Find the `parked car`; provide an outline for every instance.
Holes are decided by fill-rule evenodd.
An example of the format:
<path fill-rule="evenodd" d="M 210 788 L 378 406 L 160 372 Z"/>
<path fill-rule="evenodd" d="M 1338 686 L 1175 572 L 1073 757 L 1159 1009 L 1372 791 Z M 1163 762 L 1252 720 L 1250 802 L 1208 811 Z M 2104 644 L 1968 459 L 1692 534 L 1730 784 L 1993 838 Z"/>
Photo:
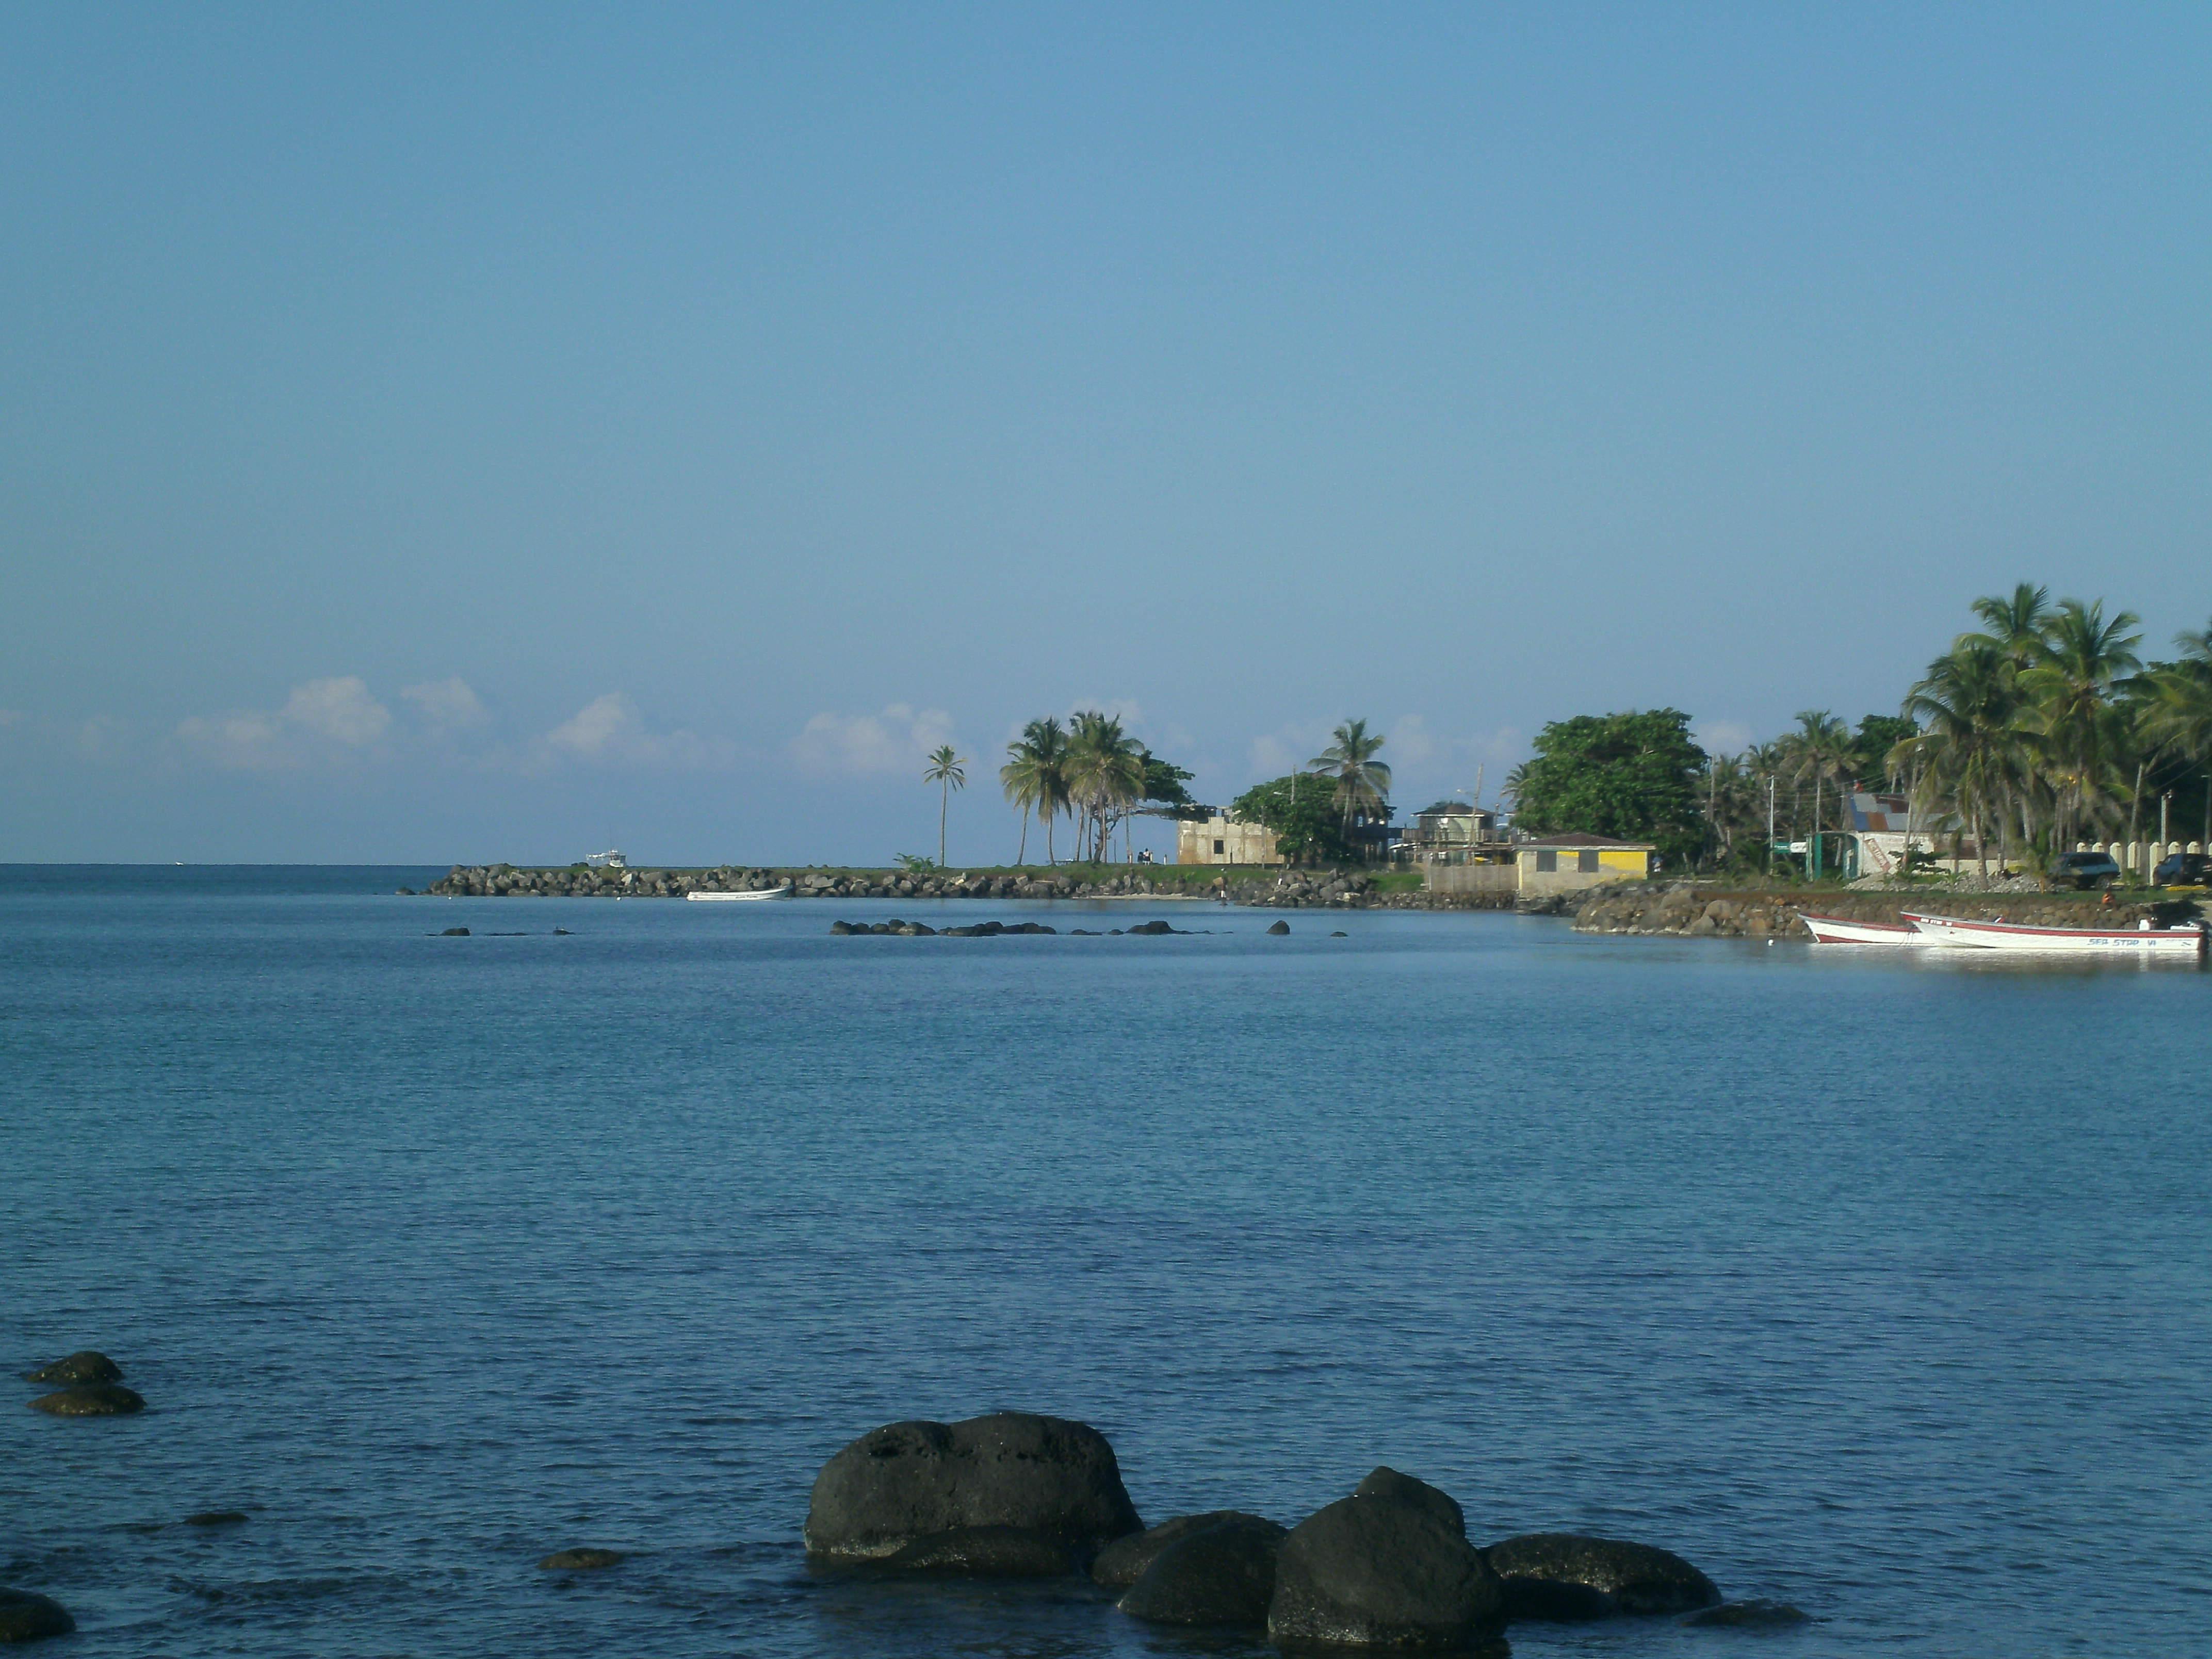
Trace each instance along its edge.
<path fill-rule="evenodd" d="M 2117 861 L 2105 852 L 2077 851 L 2062 854 L 2051 868 L 2052 884 L 2085 890 L 2117 882 L 2123 873 Z"/>
<path fill-rule="evenodd" d="M 2153 880 L 2157 886 L 2205 885 L 2212 882 L 2212 855 L 2201 853 L 2176 853 L 2161 860 L 2154 867 Z"/>

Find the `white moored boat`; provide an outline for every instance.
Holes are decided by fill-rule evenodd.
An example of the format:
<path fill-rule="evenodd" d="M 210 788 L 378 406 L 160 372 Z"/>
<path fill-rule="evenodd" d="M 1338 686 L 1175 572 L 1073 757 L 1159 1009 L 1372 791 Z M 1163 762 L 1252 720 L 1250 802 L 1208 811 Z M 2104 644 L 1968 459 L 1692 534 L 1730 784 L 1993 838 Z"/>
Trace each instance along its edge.
<path fill-rule="evenodd" d="M 1799 915 L 1817 943 L 1889 945 L 1925 945 L 1931 941 L 1911 925 L 1864 922 L 1804 913 Z"/>
<path fill-rule="evenodd" d="M 775 888 L 762 890 L 693 890 L 684 895 L 688 900 L 704 902 L 756 902 L 788 898 L 792 896 L 792 889 L 787 884 Z"/>
<path fill-rule="evenodd" d="M 2206 954 L 2207 931 L 2197 923 L 2160 930 L 2145 922 L 2133 930 L 2042 927 L 1994 921 L 1984 921 L 1904 913 L 1905 920 L 1934 944 L 2041 953 L 2099 953 L 2201 960 Z"/>

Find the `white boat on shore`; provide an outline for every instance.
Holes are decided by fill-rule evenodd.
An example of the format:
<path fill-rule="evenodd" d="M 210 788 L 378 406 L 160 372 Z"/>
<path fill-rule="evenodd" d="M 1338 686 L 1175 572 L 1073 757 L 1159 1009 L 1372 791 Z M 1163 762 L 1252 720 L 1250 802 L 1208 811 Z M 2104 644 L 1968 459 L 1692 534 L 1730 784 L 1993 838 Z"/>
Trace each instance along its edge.
<path fill-rule="evenodd" d="M 740 890 L 692 890 L 685 895 L 687 900 L 702 902 L 757 902 L 791 898 L 793 890 L 787 884 L 772 889 Z"/>
<path fill-rule="evenodd" d="M 2203 959 L 2207 953 L 2207 931 L 2200 923 L 2161 929 L 2145 922 L 2132 930 L 2041 927 L 1995 921 L 1988 921 L 1903 913 L 1904 919 L 1931 944 L 2038 953 L 2098 953 L 2181 959 Z"/>
<path fill-rule="evenodd" d="M 1896 945 L 1927 945 L 1931 941 L 1911 925 L 1857 921 L 1801 912 L 1799 915 L 1818 944 Z"/>

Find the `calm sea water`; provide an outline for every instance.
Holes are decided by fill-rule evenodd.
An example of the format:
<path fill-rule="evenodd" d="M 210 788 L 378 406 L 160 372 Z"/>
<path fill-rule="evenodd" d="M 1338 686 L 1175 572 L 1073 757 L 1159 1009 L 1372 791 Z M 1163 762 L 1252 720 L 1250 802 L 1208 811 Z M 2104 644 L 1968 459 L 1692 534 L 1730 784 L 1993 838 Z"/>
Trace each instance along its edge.
<path fill-rule="evenodd" d="M 886 1586 L 810 1573 L 797 1544 L 812 1473 L 845 1440 L 884 1420 L 1022 1407 L 1085 1419 L 1110 1436 L 1146 1517 L 1233 1504 L 1293 1522 L 1386 1462 L 1454 1492 L 1478 1540 L 1531 1528 L 1583 1528 L 1676 1547 L 1736 1595 L 1786 1598 L 1821 1622 L 1765 1638 L 1647 1623 L 1515 1630 L 1516 1654 L 2110 1655 L 2197 1655 L 2211 1638 L 2212 976 L 2126 965 L 2037 971 L 1739 944 L 1580 939 L 1558 922 L 1500 916 L 1292 914 L 1288 940 L 1262 935 L 1275 914 L 1202 908 L 398 899 L 430 870 L 0 871 L 0 1357 L 8 1372 L 86 1345 L 116 1354 L 151 1405 L 139 1419 L 70 1422 L 0 1409 L 0 1581 L 55 1594 L 79 1615 L 74 1654 L 1048 1656 L 1244 1651 L 1144 1632 L 1081 1587 Z M 1103 927 L 1163 915 L 1204 938 L 832 939 L 830 921 L 902 912 L 939 923 L 999 915 Z M 533 1568 L 544 1552 L 586 1543 L 637 1552 L 623 1567 L 571 1580 Z M 219 1532 L 183 1527 L 187 1512 L 236 1507 L 252 1519 Z"/>

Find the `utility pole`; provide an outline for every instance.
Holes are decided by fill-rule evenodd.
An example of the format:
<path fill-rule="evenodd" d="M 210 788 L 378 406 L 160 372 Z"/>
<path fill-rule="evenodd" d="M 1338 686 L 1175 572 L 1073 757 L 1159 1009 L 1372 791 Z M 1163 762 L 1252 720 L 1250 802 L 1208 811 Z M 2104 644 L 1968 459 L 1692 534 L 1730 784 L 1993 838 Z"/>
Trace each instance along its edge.
<path fill-rule="evenodd" d="M 1767 817 L 1767 839 L 1765 864 L 1768 875 L 1771 878 L 1776 830 L 1776 779 L 1770 771 L 1769 782 L 1769 809 Z"/>

